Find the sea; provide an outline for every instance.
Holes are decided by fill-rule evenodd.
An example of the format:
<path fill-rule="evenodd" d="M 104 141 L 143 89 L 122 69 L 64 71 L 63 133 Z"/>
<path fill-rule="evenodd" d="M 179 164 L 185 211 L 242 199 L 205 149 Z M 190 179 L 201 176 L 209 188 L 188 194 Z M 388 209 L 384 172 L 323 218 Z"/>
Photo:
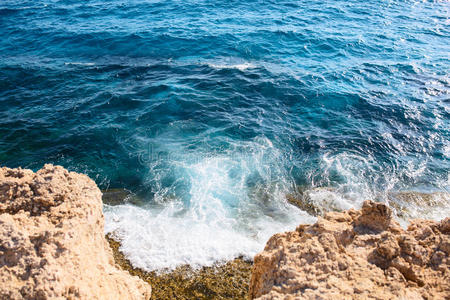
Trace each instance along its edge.
<path fill-rule="evenodd" d="M 250 259 L 263 248 L 269 237 L 278 232 L 295 229 L 298 224 L 315 222 L 317 215 L 288 199 L 293 198 L 319 211 L 359 208 L 366 199 L 387 203 L 403 225 L 413 216 L 438 220 L 450 215 L 450 1 L 350 0 L 245 0 L 164 0 L 1 0 L 0 5 L 0 165 L 38 170 L 47 162 L 89 175 L 105 193 L 112 191 L 126 196 L 104 204 L 105 232 L 121 241 L 121 249 L 134 266 L 147 270 L 170 270 L 187 263 L 195 268 L 223 262 L 241 256 Z"/>

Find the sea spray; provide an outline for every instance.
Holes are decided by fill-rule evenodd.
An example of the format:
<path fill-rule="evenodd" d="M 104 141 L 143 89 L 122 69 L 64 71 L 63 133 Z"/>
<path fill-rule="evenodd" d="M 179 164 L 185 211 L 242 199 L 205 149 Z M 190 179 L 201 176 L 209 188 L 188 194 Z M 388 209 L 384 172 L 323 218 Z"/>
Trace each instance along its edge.
<path fill-rule="evenodd" d="M 212 265 L 217 262 L 229 261 L 241 255 L 250 259 L 262 249 L 267 239 L 276 232 L 292 229 L 300 222 L 313 222 L 314 218 L 288 203 L 285 198 L 289 185 L 283 172 L 284 164 L 281 160 L 280 152 L 265 138 L 259 138 L 252 142 L 235 145 L 234 149 L 216 156 L 194 157 L 184 152 L 172 156 L 172 166 L 183 180 L 188 182 L 189 189 L 183 192 L 189 197 L 170 198 L 163 200 L 165 196 L 156 197 L 161 200 L 157 204 L 140 207 L 129 204 L 105 207 L 106 224 L 104 230 L 120 240 L 121 250 L 135 266 L 147 270 L 173 269 L 179 265 L 189 264 L 195 267 Z M 176 191 L 165 191 L 165 194 L 176 193 Z"/>

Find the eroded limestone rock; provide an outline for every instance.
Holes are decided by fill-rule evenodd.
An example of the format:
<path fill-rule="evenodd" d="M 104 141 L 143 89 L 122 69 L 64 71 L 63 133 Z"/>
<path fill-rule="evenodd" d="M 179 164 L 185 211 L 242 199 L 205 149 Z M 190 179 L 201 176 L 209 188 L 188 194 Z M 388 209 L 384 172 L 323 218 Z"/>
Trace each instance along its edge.
<path fill-rule="evenodd" d="M 250 286 L 250 298 L 269 299 L 450 299 L 450 217 L 439 222 L 420 220 L 413 220 L 407 230 L 403 230 L 393 218 L 389 208 L 383 204 L 366 201 L 361 210 L 350 210 L 342 212 L 329 212 L 312 225 L 301 225 L 294 231 L 274 235 L 267 243 L 264 251 L 255 257 Z"/>
<path fill-rule="evenodd" d="M 32 170 L 0 168 L 0 299 L 150 299 L 151 287 L 138 278 L 116 268 L 111 250 L 104 236 L 104 221 L 102 211 L 101 193 L 94 182 L 86 176 L 68 171 L 58 166 L 46 165 L 35 174 Z"/>

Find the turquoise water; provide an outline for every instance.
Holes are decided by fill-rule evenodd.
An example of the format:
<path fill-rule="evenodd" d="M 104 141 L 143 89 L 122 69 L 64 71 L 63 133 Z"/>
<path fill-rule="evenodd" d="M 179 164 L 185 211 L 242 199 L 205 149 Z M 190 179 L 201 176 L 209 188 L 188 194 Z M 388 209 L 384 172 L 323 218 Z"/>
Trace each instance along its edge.
<path fill-rule="evenodd" d="M 60 164 L 74 171 L 87 173 L 102 189 L 124 188 L 139 196 L 140 202 L 105 207 L 106 229 L 121 239 L 124 251 L 135 265 L 149 269 L 171 268 L 180 264 L 206 265 L 243 254 L 250 256 L 262 249 L 267 238 L 275 232 L 294 228 L 300 222 L 311 222 L 314 218 L 287 203 L 286 196 L 300 189 L 310 191 L 315 203 L 340 209 L 356 207 L 369 198 L 389 203 L 391 194 L 399 191 L 444 192 L 449 189 L 450 145 L 450 56 L 449 2 L 445 1 L 215 1 L 4 1 L 0 4 L 0 163 L 5 166 L 38 169 L 45 163 Z M 449 213 L 448 209 L 431 209 L 430 215 L 438 218 Z"/>

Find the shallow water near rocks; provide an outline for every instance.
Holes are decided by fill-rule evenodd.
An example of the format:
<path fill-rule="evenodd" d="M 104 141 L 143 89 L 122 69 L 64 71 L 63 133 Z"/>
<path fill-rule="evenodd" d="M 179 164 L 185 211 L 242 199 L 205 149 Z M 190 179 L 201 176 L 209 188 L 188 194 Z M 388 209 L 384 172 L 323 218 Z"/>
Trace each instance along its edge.
<path fill-rule="evenodd" d="M 261 250 L 270 235 L 316 220 L 309 208 L 292 205 L 288 198 L 300 189 L 307 191 L 312 205 L 337 210 L 360 206 L 364 199 L 383 201 L 402 211 L 405 218 L 414 217 L 440 218 L 450 215 L 449 191 L 450 143 L 449 69 L 450 35 L 448 23 L 449 7 L 446 1 L 303 1 L 105 1 L 101 0 L 78 2 L 68 0 L 6 1 L 0 4 L 0 163 L 9 167 L 21 166 L 37 170 L 45 163 L 60 164 L 71 170 L 88 174 L 103 190 L 126 189 L 134 196 L 105 206 L 106 232 L 121 240 L 121 250 L 134 265 L 148 271 L 170 269 L 187 264 L 199 268 L 243 256 L 249 258 Z M 412 201 L 394 195 L 407 192 L 441 195 L 430 205 L 422 206 L 427 197 Z"/>
<path fill-rule="evenodd" d="M 236 258 L 231 261 L 221 264 L 194 270 L 188 265 L 179 266 L 174 270 L 165 273 L 147 272 L 134 267 L 120 250 L 120 243 L 108 236 L 107 239 L 113 251 L 115 261 L 122 269 L 126 270 L 132 275 L 139 277 L 151 285 L 152 289 L 152 299 L 248 299 L 248 294 L 252 262 L 240 258 Z"/>

